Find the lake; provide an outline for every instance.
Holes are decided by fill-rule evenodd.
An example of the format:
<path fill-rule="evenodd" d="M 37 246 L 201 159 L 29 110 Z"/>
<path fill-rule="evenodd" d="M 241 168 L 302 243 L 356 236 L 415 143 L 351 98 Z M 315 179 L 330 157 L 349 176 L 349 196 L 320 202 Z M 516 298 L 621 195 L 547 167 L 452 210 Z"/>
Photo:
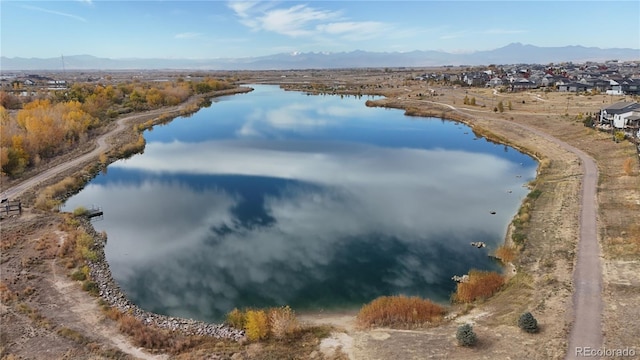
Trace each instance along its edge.
<path fill-rule="evenodd" d="M 470 269 L 499 270 L 499 265 L 487 255 L 503 242 L 508 225 L 528 191 L 524 185 L 535 177 L 537 162 L 517 150 L 476 137 L 467 126 L 453 121 L 403 116 L 403 111 L 365 107 L 366 97 L 312 96 L 299 92 L 285 92 L 276 86 L 252 85 L 254 92 L 214 99 L 212 106 L 144 133 L 147 143 L 144 153 L 112 164 L 65 204 L 65 212 L 80 206 L 100 206 L 104 211 L 104 220 L 94 221 L 95 229 L 109 234 L 105 252 L 115 279 L 132 301 L 150 312 L 217 322 L 234 307 L 263 307 L 287 304 L 299 312 L 353 309 L 381 295 L 405 294 L 426 297 L 447 303 L 456 286 L 450 277 L 467 273 Z M 469 244 L 473 241 L 484 241 L 488 247 L 479 250 Z"/>

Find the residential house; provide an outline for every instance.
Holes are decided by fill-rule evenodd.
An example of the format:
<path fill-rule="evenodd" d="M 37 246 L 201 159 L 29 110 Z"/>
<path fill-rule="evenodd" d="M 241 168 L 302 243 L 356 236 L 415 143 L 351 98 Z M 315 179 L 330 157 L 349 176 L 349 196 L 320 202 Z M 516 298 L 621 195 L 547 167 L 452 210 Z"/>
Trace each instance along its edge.
<path fill-rule="evenodd" d="M 498 77 L 495 77 L 493 78 L 487 82 L 486 87 L 491 87 L 493 88 L 504 85 L 503 84 L 503 80 L 502 79 Z"/>
<path fill-rule="evenodd" d="M 624 130 L 627 136 L 633 137 L 634 136 L 640 140 L 640 111 L 634 111 L 632 115 L 625 118 L 625 123 Z"/>
<path fill-rule="evenodd" d="M 593 88 L 593 86 L 585 83 L 577 82 L 571 82 L 573 83 L 563 84 L 558 86 L 558 91 L 563 92 L 582 92 L 591 91 Z"/>
<path fill-rule="evenodd" d="M 628 78 L 620 82 L 621 89 L 624 94 L 631 95 L 636 95 L 640 94 L 640 79 L 632 79 Z"/>
<path fill-rule="evenodd" d="M 611 95 L 624 95 L 623 91 L 622 93 L 622 88 L 621 84 L 617 81 L 613 79 L 610 79 L 610 87 L 606 92 L 606 94 Z"/>
<path fill-rule="evenodd" d="M 529 79 L 523 78 L 519 78 L 511 83 L 510 85 L 511 91 L 520 91 L 534 89 L 538 87 L 538 85 L 534 82 L 530 81 Z"/>
<path fill-rule="evenodd" d="M 460 78 L 458 74 L 454 74 L 444 73 L 440 75 L 438 79 L 439 81 L 448 82 L 453 82 L 460 81 Z"/>
<path fill-rule="evenodd" d="M 545 74 L 540 80 L 540 86 L 543 87 L 548 87 L 555 86 L 556 81 L 557 81 L 561 78 L 559 77 L 554 77 L 556 76 L 549 74 Z"/>
<path fill-rule="evenodd" d="M 48 88 L 48 89 L 53 90 L 67 89 L 67 82 L 64 80 L 50 80 L 47 82 Z"/>
<path fill-rule="evenodd" d="M 600 124 L 612 126 L 619 129 L 628 129 L 626 128 L 637 126 L 640 119 L 636 119 L 636 117 L 640 116 L 640 104 L 633 102 L 618 102 L 600 110 Z"/>
<path fill-rule="evenodd" d="M 600 92 L 604 92 L 608 89 L 610 84 L 609 80 L 601 78 L 592 78 L 584 80 L 587 85 L 588 84 L 594 89 Z"/>
<path fill-rule="evenodd" d="M 575 80 L 572 80 L 568 77 L 561 77 L 556 79 L 555 86 L 558 87 L 561 85 L 566 85 L 575 82 Z"/>
<path fill-rule="evenodd" d="M 467 73 L 463 75 L 462 81 L 466 84 L 470 86 L 484 86 L 490 78 L 488 77 L 490 76 L 483 72 L 473 72 L 471 73 Z"/>

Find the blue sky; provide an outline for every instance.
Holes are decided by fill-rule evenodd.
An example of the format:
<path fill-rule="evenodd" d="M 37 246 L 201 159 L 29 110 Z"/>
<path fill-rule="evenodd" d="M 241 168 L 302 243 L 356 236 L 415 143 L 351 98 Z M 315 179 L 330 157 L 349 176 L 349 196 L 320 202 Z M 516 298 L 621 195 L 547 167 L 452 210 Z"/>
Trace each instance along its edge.
<path fill-rule="evenodd" d="M 611 47 L 640 48 L 640 1 L 634 1 L 318 1 L 295 2 L 285 1 L 252 2 L 240 1 L 142 1 L 85 0 L 79 1 L 0 1 L 1 29 L 1 55 L 11 57 L 53 57 L 84 54 L 112 58 L 178 58 L 203 59 L 259 56 L 285 52 L 337 52 L 357 50 L 386 51 L 439 50 L 458 53 L 494 49 L 515 42 L 540 46 L 580 45 L 607 48 Z"/>

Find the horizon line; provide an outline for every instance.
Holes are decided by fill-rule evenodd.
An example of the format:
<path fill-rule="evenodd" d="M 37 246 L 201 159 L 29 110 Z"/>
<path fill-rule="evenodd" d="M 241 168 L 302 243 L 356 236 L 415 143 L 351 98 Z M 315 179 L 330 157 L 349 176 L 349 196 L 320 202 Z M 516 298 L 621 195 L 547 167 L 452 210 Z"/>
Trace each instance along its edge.
<path fill-rule="evenodd" d="M 435 52 L 444 53 L 452 55 L 470 55 L 481 52 L 489 52 L 515 45 L 524 46 L 530 46 L 540 48 L 548 48 L 557 49 L 573 47 L 578 47 L 605 50 L 632 50 L 640 52 L 640 48 L 627 47 L 625 48 L 618 47 L 610 48 L 605 48 L 594 46 L 575 45 L 553 46 L 542 46 L 517 42 L 513 42 L 506 45 L 492 49 L 484 50 L 454 51 L 450 51 L 431 49 L 417 49 L 406 51 L 373 51 L 358 49 L 347 51 L 340 51 L 336 52 L 330 51 L 319 51 L 297 52 L 299 51 L 273 53 L 265 55 L 261 55 L 237 57 L 211 57 L 205 58 L 201 57 L 195 58 L 183 57 L 185 58 L 163 57 L 105 57 L 89 54 L 81 54 L 65 55 L 68 57 L 73 57 L 86 56 L 100 59 L 119 60 L 189 60 L 194 61 L 203 60 L 242 59 L 256 58 L 277 55 L 288 54 L 294 56 L 309 54 L 341 54 L 357 52 L 362 52 L 384 54 L 403 54 L 415 52 Z M 46 60 L 59 58 L 59 56 L 39 57 L 13 56 L 2 55 L 1 58 L 14 59 L 39 59 Z"/>

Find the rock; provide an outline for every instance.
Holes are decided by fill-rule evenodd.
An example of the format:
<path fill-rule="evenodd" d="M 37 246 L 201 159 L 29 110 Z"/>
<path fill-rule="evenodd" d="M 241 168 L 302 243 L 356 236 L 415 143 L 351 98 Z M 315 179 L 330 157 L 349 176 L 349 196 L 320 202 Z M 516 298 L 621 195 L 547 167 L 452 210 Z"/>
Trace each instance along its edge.
<path fill-rule="evenodd" d="M 105 243 L 93 228 L 89 222 L 85 220 L 83 226 L 86 232 L 95 239 L 94 247 L 98 255 L 98 260 L 87 264 L 90 270 L 90 276 L 96 283 L 99 289 L 101 298 L 110 306 L 117 309 L 121 312 L 130 314 L 138 319 L 143 323 L 147 325 L 152 325 L 173 331 L 179 331 L 188 335 L 200 334 L 222 339 L 224 338 L 242 342 L 246 340 L 244 331 L 235 329 L 223 324 L 210 324 L 200 321 L 165 316 L 153 313 L 147 312 L 139 308 L 134 304 L 130 302 L 113 279 L 107 262 L 104 255 L 104 249 Z M 242 359 L 245 357 L 238 357 Z"/>

